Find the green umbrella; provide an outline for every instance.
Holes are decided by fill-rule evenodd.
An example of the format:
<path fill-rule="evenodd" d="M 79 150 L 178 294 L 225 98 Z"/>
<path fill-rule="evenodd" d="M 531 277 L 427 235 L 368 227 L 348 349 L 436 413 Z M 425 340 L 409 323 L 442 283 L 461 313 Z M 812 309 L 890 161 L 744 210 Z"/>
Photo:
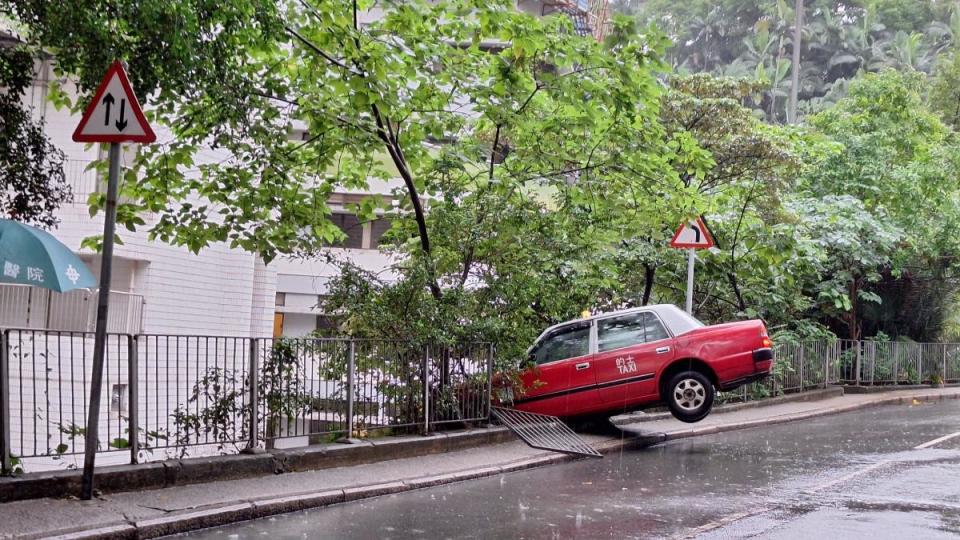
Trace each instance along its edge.
<path fill-rule="evenodd" d="M 50 234 L 34 227 L 6 219 L 0 219 L 0 282 L 24 284 L 41 287 L 60 292 L 83 288 L 95 288 L 98 282 L 83 261 L 65 245 Z"/>

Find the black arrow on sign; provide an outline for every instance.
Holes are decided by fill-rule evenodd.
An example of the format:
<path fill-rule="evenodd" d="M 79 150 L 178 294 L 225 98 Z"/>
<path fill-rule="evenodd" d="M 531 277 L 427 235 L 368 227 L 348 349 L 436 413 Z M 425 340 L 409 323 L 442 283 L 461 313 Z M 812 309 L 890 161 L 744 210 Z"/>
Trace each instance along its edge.
<path fill-rule="evenodd" d="M 701 233 L 699 227 L 692 225 L 691 228 L 695 233 L 695 243 L 700 243 L 700 239 Z"/>
<path fill-rule="evenodd" d="M 107 93 L 105 97 L 103 98 L 102 103 L 106 105 L 106 112 L 104 125 L 107 126 L 109 125 L 110 117 L 110 112 L 111 106 L 115 101 L 115 100 L 111 93 Z"/>
<path fill-rule="evenodd" d="M 123 131 L 128 124 L 124 119 L 125 103 L 125 99 L 121 98 L 121 103 L 119 116 L 119 120 L 114 124 L 119 131 Z"/>

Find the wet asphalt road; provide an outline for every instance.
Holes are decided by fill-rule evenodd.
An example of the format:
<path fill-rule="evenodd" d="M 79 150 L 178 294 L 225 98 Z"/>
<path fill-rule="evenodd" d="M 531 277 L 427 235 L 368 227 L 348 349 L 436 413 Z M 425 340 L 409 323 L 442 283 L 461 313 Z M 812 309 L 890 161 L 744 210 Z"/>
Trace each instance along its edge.
<path fill-rule="evenodd" d="M 193 533 L 187 536 L 210 539 L 261 538 L 340 538 L 363 539 L 414 538 L 741 538 L 960 538 L 960 436 L 920 450 L 914 447 L 960 430 L 960 402 L 952 400 L 933 404 L 902 405 L 665 443 L 646 449 L 627 450 L 598 460 L 581 461 L 307 511 Z"/>

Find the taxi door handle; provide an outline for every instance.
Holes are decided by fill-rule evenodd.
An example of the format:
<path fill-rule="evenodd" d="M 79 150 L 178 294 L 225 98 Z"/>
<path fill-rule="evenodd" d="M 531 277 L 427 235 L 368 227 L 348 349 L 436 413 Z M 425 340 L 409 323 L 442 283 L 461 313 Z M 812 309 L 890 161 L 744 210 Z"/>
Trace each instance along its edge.
<path fill-rule="evenodd" d="M 575 365 L 575 369 L 578 371 L 585 370 L 583 369 L 587 369 L 591 366 L 589 362 L 583 362 L 585 363 L 580 363 Z"/>
<path fill-rule="evenodd" d="M 662 354 L 666 353 L 670 351 L 670 347 L 660 347 L 656 349 L 656 353 L 658 354 Z"/>

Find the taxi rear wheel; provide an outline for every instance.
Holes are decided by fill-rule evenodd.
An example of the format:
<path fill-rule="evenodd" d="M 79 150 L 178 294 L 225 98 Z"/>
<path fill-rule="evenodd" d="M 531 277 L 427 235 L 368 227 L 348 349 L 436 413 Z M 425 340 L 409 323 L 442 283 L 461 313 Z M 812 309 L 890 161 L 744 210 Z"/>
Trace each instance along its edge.
<path fill-rule="evenodd" d="M 715 395 L 714 387 L 708 377 L 697 371 L 685 371 L 676 374 L 670 380 L 665 388 L 665 400 L 670 411 L 675 418 L 684 422 L 691 423 L 698 422 L 708 415 L 712 408 Z"/>

